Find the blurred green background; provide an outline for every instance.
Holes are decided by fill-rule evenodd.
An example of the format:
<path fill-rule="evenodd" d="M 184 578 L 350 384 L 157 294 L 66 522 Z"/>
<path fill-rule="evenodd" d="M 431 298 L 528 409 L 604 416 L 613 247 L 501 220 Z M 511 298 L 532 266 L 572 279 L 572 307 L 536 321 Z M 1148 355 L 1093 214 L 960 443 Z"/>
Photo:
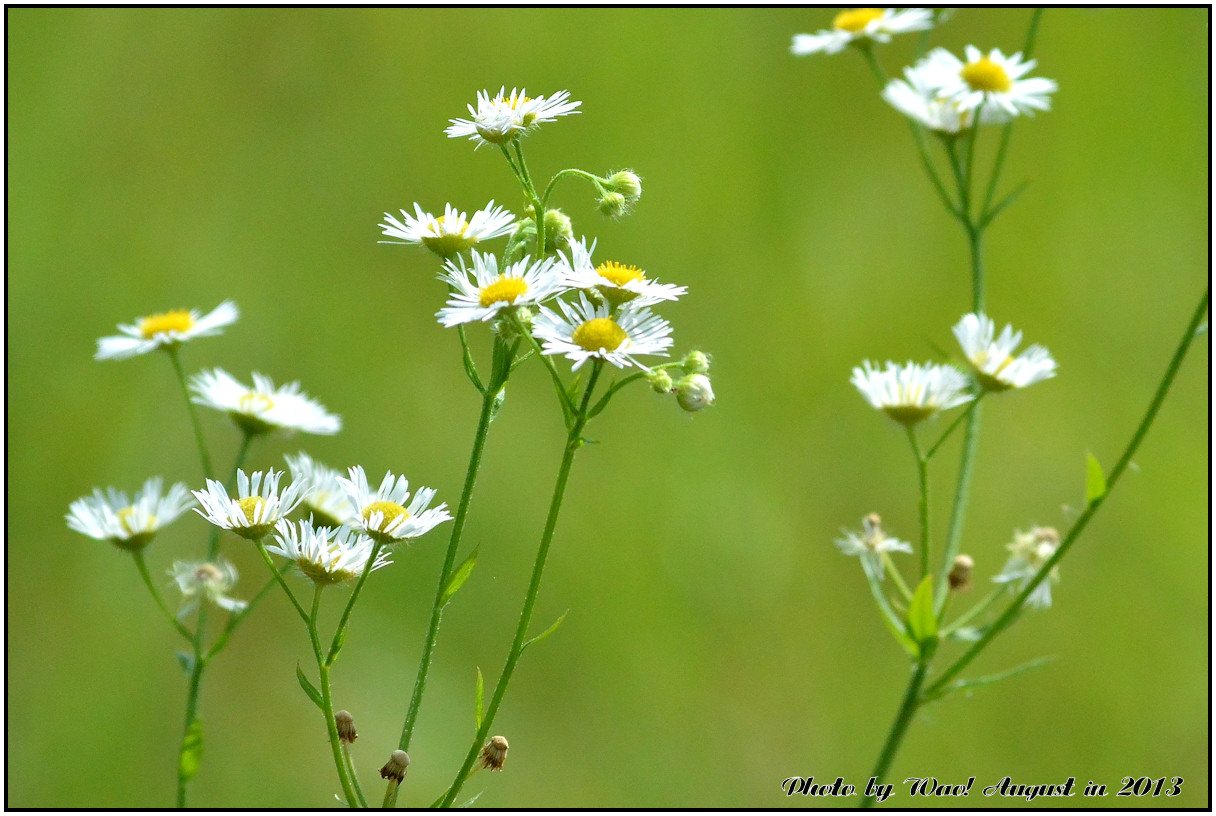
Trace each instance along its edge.
<path fill-rule="evenodd" d="M 903 691 L 908 663 L 882 627 L 856 563 L 839 555 L 832 539 L 874 510 L 903 538 L 916 531 L 915 473 L 902 434 L 847 383 L 861 359 L 929 359 L 970 304 L 965 244 L 920 172 L 906 123 L 884 104 L 857 54 L 791 58 L 790 36 L 828 26 L 833 10 L 80 10 L 8 9 L 8 805 L 19 807 L 160 807 L 172 802 L 185 682 L 172 653 L 179 646 L 123 553 L 66 529 L 68 503 L 99 485 L 134 490 L 150 474 L 199 485 L 199 466 L 177 386 L 162 355 L 94 363 L 95 340 L 141 314 L 236 300 L 243 315 L 224 335 L 188 345 L 184 364 L 295 381 L 345 420 L 340 436 L 263 441 L 249 462 L 264 469 L 301 448 L 337 468 L 360 462 L 376 480 L 388 468 L 457 501 L 478 405 L 460 368 L 456 338 L 432 318 L 444 296 L 428 252 L 376 243 L 384 210 L 522 204 L 500 155 L 442 133 L 481 89 L 570 90 L 583 112 L 545 126 L 525 141 L 532 171 L 636 169 L 646 184 L 636 215 L 614 223 L 598 217 L 588 189 L 571 182 L 555 198 L 600 251 L 691 291 L 669 309 L 678 347 L 712 352 L 718 406 L 693 417 L 637 386 L 591 428 L 598 441 L 578 458 L 535 618 L 538 629 L 569 608 L 563 629 L 526 655 L 495 726 L 513 746 L 505 773 L 473 777 L 479 806 L 829 806 L 849 803 L 782 795 L 789 775 L 864 783 Z M 988 404 L 965 537 L 982 585 L 1001 568 L 1012 530 L 1041 523 L 1066 528 L 1082 502 L 1085 452 L 1111 467 L 1142 413 L 1208 277 L 1208 10 L 1050 10 L 1042 21 L 1035 74 L 1059 80 L 1052 111 L 1016 125 L 1004 185 L 1031 184 L 989 233 L 989 313 L 1050 348 L 1061 366 L 1057 379 Z M 1206 806 L 1209 787 L 1208 338 L 1201 338 L 1129 474 L 1066 562 L 1051 611 L 1028 614 L 974 666 L 976 675 L 1050 654 L 1047 667 L 927 709 L 916 720 L 890 775 L 1035 783 L 1094 780 L 1117 789 L 1123 776 L 1184 776 L 1183 796 L 1173 800 L 1104 799 L 1100 806 Z M 524 367 L 493 430 L 465 539 L 483 554 L 471 581 L 448 610 L 401 804 L 428 804 L 448 782 L 472 735 L 475 667 L 496 678 L 515 622 L 560 453 L 562 426 L 542 369 Z M 326 807 L 337 789 L 320 720 L 292 677 L 310 650 L 286 601 L 273 593 L 204 678 L 205 757 L 190 798 L 197 807 Z M 446 532 L 423 537 L 370 583 L 336 672 L 339 705 L 354 712 L 361 736 L 354 753 L 368 789 L 400 730 Z M 1029 12 L 966 9 L 933 35 L 933 44 L 1019 50 Z M 147 552 L 154 573 L 200 553 L 207 530 L 194 514 L 164 532 Z M 958 445 L 934 463 L 934 518 L 946 520 Z M 215 460 L 230 463 L 237 435 L 220 415 L 203 416 Z M 243 541 L 225 542 L 250 593 L 264 572 Z M 911 60 L 915 37 L 901 38 L 879 52 L 890 73 Z"/>

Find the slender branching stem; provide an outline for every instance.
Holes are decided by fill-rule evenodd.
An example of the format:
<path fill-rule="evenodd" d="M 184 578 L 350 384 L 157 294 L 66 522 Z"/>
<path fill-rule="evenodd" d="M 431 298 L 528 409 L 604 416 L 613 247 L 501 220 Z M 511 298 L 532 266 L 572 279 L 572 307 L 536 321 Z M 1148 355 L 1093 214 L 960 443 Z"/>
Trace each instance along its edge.
<path fill-rule="evenodd" d="M 170 612 L 161 594 L 152 580 L 146 564 L 142 550 L 138 550 L 131 552 L 140 575 L 158 607 L 173 628 L 184 638 L 189 641 L 193 641 L 194 636 L 181 622 L 177 617 Z"/>
<path fill-rule="evenodd" d="M 188 386 L 179 358 L 177 345 L 169 345 L 165 347 L 180 386 L 187 407 L 196 441 L 202 466 L 204 478 L 209 479 L 212 473 L 210 459 L 195 406 L 190 397 Z"/>
<path fill-rule="evenodd" d="M 908 425 L 907 434 L 917 466 L 919 493 L 920 548 L 921 552 L 921 581 L 930 573 L 930 538 L 929 503 L 928 460 L 921 452 L 914 428 Z"/>
<path fill-rule="evenodd" d="M 927 659 L 922 657 L 916 664 L 900 707 L 883 747 L 871 776 L 880 784 L 888 771 L 915 713 L 919 706 L 921 689 L 924 683 L 929 664 Z M 860 808 L 869 808 L 875 804 L 875 797 L 871 795 L 863 795 L 860 804 Z"/>
<path fill-rule="evenodd" d="M 309 637 L 314 654 L 319 674 L 319 689 L 322 705 L 322 712 L 326 722 L 327 731 L 337 773 L 348 804 L 351 808 L 360 808 L 360 803 L 348 774 L 348 770 L 341 747 L 341 742 L 337 729 L 332 701 L 329 672 L 330 668 L 321 645 L 317 625 L 321 597 L 323 590 L 320 585 L 315 585 L 312 605 L 307 620 Z"/>

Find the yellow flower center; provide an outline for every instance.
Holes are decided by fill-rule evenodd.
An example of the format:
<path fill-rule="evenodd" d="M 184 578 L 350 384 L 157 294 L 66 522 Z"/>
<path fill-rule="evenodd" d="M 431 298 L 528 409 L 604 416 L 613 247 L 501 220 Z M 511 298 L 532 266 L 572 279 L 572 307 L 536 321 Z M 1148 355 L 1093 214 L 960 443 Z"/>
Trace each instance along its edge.
<path fill-rule="evenodd" d="M 984 92 L 1008 92 L 1012 86 L 1012 81 L 1004 69 L 988 57 L 982 58 L 963 67 L 960 72 L 960 77 L 969 84 L 973 90 Z"/>
<path fill-rule="evenodd" d="M 521 278 L 509 277 L 500 275 L 495 281 L 481 289 L 479 302 L 482 307 L 488 307 L 495 303 L 504 301 L 513 305 L 517 298 L 525 294 L 528 289 L 527 283 Z"/>
<path fill-rule="evenodd" d="M 399 518 L 408 519 L 410 514 L 402 505 L 389 501 L 376 501 L 364 507 L 361 514 L 365 523 L 369 523 L 373 515 L 377 512 L 382 513 L 382 518 L 376 530 L 383 532 Z"/>
<path fill-rule="evenodd" d="M 833 27 L 855 33 L 862 31 L 867 25 L 883 16 L 884 10 L 880 8 L 859 8 L 839 13 L 833 20 Z"/>
<path fill-rule="evenodd" d="M 116 515 L 122 528 L 129 534 L 134 534 L 141 531 L 136 530 L 133 519 L 135 512 L 135 508 L 132 506 L 119 510 Z M 148 522 L 148 526 L 154 528 L 156 521 L 155 516 L 149 516 Z"/>
<path fill-rule="evenodd" d="M 602 349 L 610 352 L 617 350 L 628 337 L 625 331 L 613 320 L 605 317 L 592 319 L 581 324 L 572 332 L 572 340 L 575 344 L 588 351 L 597 351 Z"/>
<path fill-rule="evenodd" d="M 622 286 L 631 281 L 638 281 L 645 280 L 645 273 L 636 267 L 624 265 L 610 261 L 600 264 L 596 269 L 597 273 L 617 286 Z"/>
<path fill-rule="evenodd" d="M 265 505 L 265 500 L 257 495 L 239 499 L 237 503 L 243 512 L 249 525 L 253 525 L 258 524 L 257 519 L 262 507 Z"/>
<path fill-rule="evenodd" d="M 144 339 L 150 339 L 156 335 L 171 332 L 183 333 L 193 327 L 194 322 L 189 310 L 173 310 L 168 312 L 154 315 L 140 319 L 138 325 L 140 333 Z"/>
<path fill-rule="evenodd" d="M 427 248 L 445 258 L 450 258 L 468 249 L 478 242 L 477 236 L 466 236 L 465 232 L 470 224 L 463 219 L 458 219 L 454 225 L 445 225 L 445 216 L 438 216 L 428 230 L 431 234 L 422 237 L 422 242 Z"/>
<path fill-rule="evenodd" d="M 255 392 L 248 392 L 240 397 L 238 401 L 238 407 L 241 412 L 254 415 L 263 413 L 270 410 L 274 407 L 274 403 L 271 397 L 266 394 Z"/>

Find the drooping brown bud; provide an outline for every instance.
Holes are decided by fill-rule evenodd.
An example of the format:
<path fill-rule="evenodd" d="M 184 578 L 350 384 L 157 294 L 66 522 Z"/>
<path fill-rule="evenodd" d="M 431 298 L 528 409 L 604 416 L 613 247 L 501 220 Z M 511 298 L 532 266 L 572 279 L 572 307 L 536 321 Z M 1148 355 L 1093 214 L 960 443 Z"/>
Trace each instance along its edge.
<path fill-rule="evenodd" d="M 954 560 L 952 568 L 948 576 L 948 580 L 951 591 L 965 592 L 971 589 L 971 581 L 974 564 L 974 560 L 964 554 L 959 554 Z"/>
<path fill-rule="evenodd" d="M 494 736 L 483 748 L 480 755 L 481 767 L 496 771 L 501 770 L 505 762 L 509 746 L 507 739 L 502 736 Z"/>
<path fill-rule="evenodd" d="M 380 769 L 380 774 L 382 778 L 392 780 L 399 783 L 404 779 L 408 767 L 410 763 L 410 757 L 405 751 L 399 750 L 394 750 L 391 755 L 388 763 Z"/>
<path fill-rule="evenodd" d="M 356 740 L 358 735 L 355 728 L 352 715 L 347 710 L 339 710 L 334 716 L 339 737 L 342 742 L 348 744 L 352 743 Z"/>

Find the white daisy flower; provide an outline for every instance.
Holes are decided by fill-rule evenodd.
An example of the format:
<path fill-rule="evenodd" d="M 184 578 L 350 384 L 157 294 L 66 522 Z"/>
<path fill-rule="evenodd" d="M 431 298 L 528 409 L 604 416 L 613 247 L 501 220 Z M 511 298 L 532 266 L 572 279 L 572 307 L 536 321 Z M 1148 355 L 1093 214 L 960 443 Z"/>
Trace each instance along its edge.
<path fill-rule="evenodd" d="M 1057 90 L 1057 82 L 1043 78 L 1023 79 L 1024 75 L 1035 67 L 1036 60 L 1023 61 L 1020 52 L 1006 58 L 999 49 L 994 49 L 986 56 L 974 46 L 967 46 L 965 63 L 943 48 L 934 49 L 917 66 L 927 84 L 933 86 L 937 98 L 954 102 L 960 110 L 973 111 L 981 107 L 981 123 L 1003 123 L 1020 114 L 1031 115 L 1037 110 L 1046 111 L 1050 109 L 1050 94 Z"/>
<path fill-rule="evenodd" d="M 938 97 L 935 87 L 919 64 L 904 70 L 905 79 L 895 79 L 890 81 L 882 92 L 882 98 L 899 111 L 928 129 L 943 133 L 953 134 L 969 128 L 974 117 L 974 111 L 963 109 L 955 101 Z M 985 107 L 981 114 L 983 121 L 988 122 L 994 118 L 993 111 Z"/>
<path fill-rule="evenodd" d="M 285 456 L 293 481 L 307 482 L 309 488 L 302 501 L 301 507 L 314 518 L 317 523 L 332 527 L 338 527 L 351 521 L 356 512 L 339 480 L 342 476 L 339 472 L 315 461 L 303 451 L 293 456 Z"/>
<path fill-rule="evenodd" d="M 345 526 L 335 530 L 327 527 L 315 527 L 310 521 L 300 521 L 297 525 L 281 519 L 276 526 L 274 538 L 279 544 L 266 546 L 267 551 L 283 556 L 294 563 L 306 577 L 319 586 L 349 582 L 359 578 L 370 559 L 375 545 L 371 539 Z M 391 563 L 385 551 L 379 552 L 372 567 L 373 571 Z"/>
<path fill-rule="evenodd" d="M 198 310 L 174 310 L 137 319 L 134 324 L 119 324 L 118 329 L 123 335 L 100 338 L 95 359 L 123 359 L 146 353 L 159 348 L 170 348 L 195 338 L 219 334 L 222 328 L 236 321 L 239 315 L 237 307 L 230 301 L 224 301 L 207 315 L 201 315 Z"/>
<path fill-rule="evenodd" d="M 1001 573 L 993 578 L 994 582 L 1003 583 L 1020 582 L 1023 588 L 1056 551 L 1060 543 L 1058 532 L 1051 527 L 1036 527 L 1027 532 L 1015 531 L 1013 542 L 1006 546 L 1012 554 Z M 1027 599 L 1025 605 L 1032 608 L 1046 608 L 1051 606 L 1051 584 L 1059 581 L 1058 568 L 1053 568 L 1047 579 L 1040 583 Z"/>
<path fill-rule="evenodd" d="M 686 287 L 659 283 L 648 279 L 641 269 L 609 261 L 596 265 L 590 260 L 595 248 L 595 242 L 588 250 L 585 237 L 581 241 L 569 243 L 569 257 L 562 253 L 562 272 L 567 287 L 582 289 L 596 289 L 613 307 L 628 303 L 634 306 L 650 305 L 665 300 L 674 301 L 687 292 Z"/>
<path fill-rule="evenodd" d="M 376 491 L 370 489 L 362 467 L 358 466 L 349 469 L 349 479 L 339 478 L 340 483 L 357 512 L 351 526 L 383 544 L 418 537 L 443 522 L 451 520 L 446 503 L 427 509 L 437 491 L 425 487 L 417 489 L 407 509 L 405 504 L 409 497 L 408 482 L 404 476 L 395 477 L 391 472 L 387 473 Z"/>
<path fill-rule="evenodd" d="M 248 434 L 260 434 L 280 429 L 288 433 L 295 431 L 327 435 L 337 433 L 341 427 L 340 417 L 327 412 L 325 408 L 302 392 L 297 382 L 286 384 L 276 389 L 271 379 L 253 372 L 254 388 L 250 388 L 236 380 L 226 372 L 219 368 L 194 375 L 190 381 L 190 390 L 196 395 L 191 399 L 194 403 L 226 412 Z"/>
<path fill-rule="evenodd" d="M 1029 347 L 1015 359 L 1012 354 L 1023 338 L 1021 331 L 1015 333 L 1011 325 L 1006 325 L 999 337 L 994 338 L 996 325 L 987 315 L 971 313 L 964 316 L 953 330 L 981 386 L 988 391 L 1003 391 L 1012 388 L 1022 388 L 1054 376 L 1057 365 L 1047 349 L 1036 344 Z"/>
<path fill-rule="evenodd" d="M 537 304 L 563 291 L 563 284 L 551 257 L 535 262 L 528 257 L 508 266 L 500 273 L 496 257 L 491 254 L 480 254 L 474 250 L 472 268 L 467 268 L 463 257 L 456 262 L 448 261 L 440 278 L 454 289 L 445 307 L 437 313 L 438 320 L 445 328 L 471 322 L 488 320 L 504 309 Z"/>
<path fill-rule="evenodd" d="M 900 423 L 911 426 L 937 413 L 972 400 L 973 396 L 967 392 L 968 380 L 962 373 L 948 365 L 918 364 L 909 362 L 901 366 L 889 361 L 884 371 L 869 361 L 863 361 L 863 367 L 854 367 L 851 382 L 873 406 Z"/>
<path fill-rule="evenodd" d="M 819 53 L 831 54 L 838 53 L 851 43 L 861 40 L 868 40 L 883 43 L 890 42 L 892 35 L 928 29 L 933 26 L 933 13 L 927 8 L 856 8 L 839 13 L 833 20 L 833 28 L 812 34 L 799 34 L 794 36 L 790 52 L 797 56 Z"/>
<path fill-rule="evenodd" d="M 673 343 L 670 324 L 644 308 L 625 308 L 612 316 L 608 303 L 593 306 L 581 292 L 577 304 L 559 301 L 560 315 L 542 306 L 533 326 L 533 335 L 543 341 L 543 353 L 548 354 L 562 354 L 574 362 L 572 369 L 576 370 L 591 358 L 600 358 L 620 368 L 630 365 L 647 368 L 634 357 L 643 354 L 667 356 L 667 350 Z"/>
<path fill-rule="evenodd" d="M 528 98 L 524 89 L 514 90 L 507 96 L 505 86 L 492 98 L 487 91 L 478 92 L 477 107 L 468 106 L 472 119 L 453 119 L 445 132 L 451 138 L 467 137 L 478 142 L 477 147 L 487 144 L 503 145 L 523 135 L 541 123 L 555 120 L 559 116 L 576 113 L 581 101 L 569 102 L 569 92 L 564 90 L 549 97 Z"/>
<path fill-rule="evenodd" d="M 175 484 L 162 496 L 162 478 L 154 477 L 147 480 L 132 501 L 125 492 L 109 488 L 104 493 L 99 489 L 95 489 L 92 496 L 78 499 L 72 503 L 65 518 L 70 528 L 97 540 L 108 541 L 118 547 L 136 552 L 151 542 L 158 531 L 175 520 L 195 503 L 186 485 Z"/>
<path fill-rule="evenodd" d="M 401 210 L 401 221 L 385 212 L 385 223 L 379 224 L 384 235 L 402 239 L 401 241 L 383 241 L 379 243 L 398 243 L 422 245 L 444 258 L 450 258 L 469 249 L 481 241 L 507 235 L 512 231 L 516 219 L 514 215 L 491 200 L 483 209 L 475 212 L 471 218 L 447 203 L 443 214 L 437 217 L 423 211 L 418 203 L 414 203 L 415 216 L 410 216 L 405 210 Z"/>
<path fill-rule="evenodd" d="M 238 469 L 238 498 L 230 498 L 223 484 L 214 480 L 207 479 L 207 491 L 192 491 L 203 507 L 195 510 L 211 523 L 249 540 L 260 540 L 270 533 L 276 523 L 299 505 L 309 486 L 305 481 L 294 481 L 279 494 L 279 481 L 284 473 L 271 469 L 264 473 L 259 471 L 248 474 Z"/>
<path fill-rule="evenodd" d="M 175 561 L 168 573 L 176 582 L 183 597 L 183 604 L 178 614 L 180 618 L 195 609 L 203 598 L 221 608 L 234 613 L 240 612 L 247 606 L 246 602 L 228 597 L 227 593 L 235 586 L 238 580 L 238 572 L 232 564 L 222 559 L 217 563 Z"/>
<path fill-rule="evenodd" d="M 858 556 L 865 562 L 868 570 L 880 577 L 886 575 L 882 552 L 913 552 L 911 545 L 901 540 L 888 536 L 882 528 L 881 519 L 877 513 L 871 513 L 862 519 L 863 529 L 860 534 L 849 530 L 841 529 L 845 537 L 837 539 L 835 543 L 845 555 Z"/>

